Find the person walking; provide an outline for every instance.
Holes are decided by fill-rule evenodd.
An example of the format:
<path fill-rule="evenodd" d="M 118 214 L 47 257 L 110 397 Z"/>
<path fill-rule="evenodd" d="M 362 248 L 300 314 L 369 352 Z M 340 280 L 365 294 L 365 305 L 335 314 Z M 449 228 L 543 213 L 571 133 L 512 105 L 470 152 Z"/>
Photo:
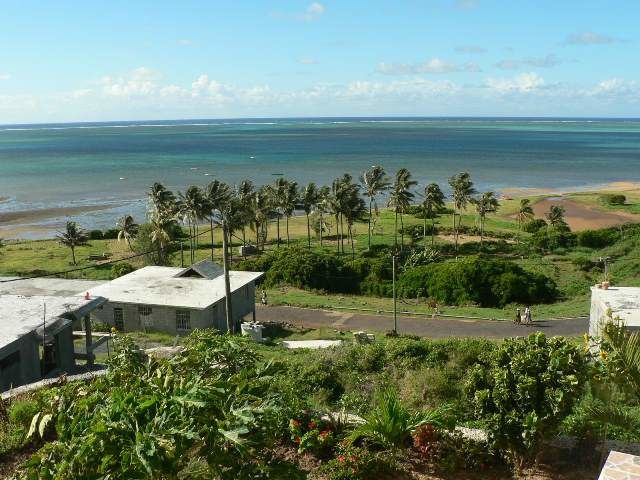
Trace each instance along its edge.
<path fill-rule="evenodd" d="M 530 306 L 526 306 L 524 313 L 524 320 L 526 324 L 531 324 L 532 322 L 531 315 L 531 311 L 529 307 Z"/>
<path fill-rule="evenodd" d="M 261 303 L 263 306 L 267 306 L 267 294 L 265 290 L 263 289 L 262 288 L 261 295 Z"/>
<path fill-rule="evenodd" d="M 522 320 L 521 312 L 520 308 L 517 308 L 516 313 L 516 315 L 514 320 L 514 324 L 520 325 Z"/>

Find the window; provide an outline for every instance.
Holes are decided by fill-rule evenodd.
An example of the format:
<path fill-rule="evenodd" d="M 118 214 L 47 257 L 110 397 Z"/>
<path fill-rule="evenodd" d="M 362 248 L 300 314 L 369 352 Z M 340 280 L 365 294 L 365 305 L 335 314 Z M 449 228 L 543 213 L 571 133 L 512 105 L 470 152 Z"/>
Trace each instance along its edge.
<path fill-rule="evenodd" d="M 176 331 L 191 331 L 190 318 L 190 310 L 176 310 Z"/>
<path fill-rule="evenodd" d="M 124 331 L 124 320 L 123 309 L 119 307 L 117 307 L 113 309 L 113 317 L 115 328 L 120 331 Z"/>
<path fill-rule="evenodd" d="M 143 305 L 139 305 L 138 310 L 139 317 L 141 324 L 145 327 L 149 327 L 153 326 L 153 319 L 151 318 L 152 310 L 151 306 Z"/>

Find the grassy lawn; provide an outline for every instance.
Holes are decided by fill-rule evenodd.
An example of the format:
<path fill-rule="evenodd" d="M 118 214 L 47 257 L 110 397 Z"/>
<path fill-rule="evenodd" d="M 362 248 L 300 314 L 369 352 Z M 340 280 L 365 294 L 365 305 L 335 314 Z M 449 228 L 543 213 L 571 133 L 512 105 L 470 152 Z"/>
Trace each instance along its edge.
<path fill-rule="evenodd" d="M 635 214 L 640 214 L 640 192 L 631 191 L 633 192 L 604 192 L 582 192 L 569 194 L 565 197 L 603 210 L 625 212 Z M 627 199 L 625 205 L 611 205 L 602 201 L 602 196 L 608 193 L 615 194 L 621 194 L 625 195 Z"/>

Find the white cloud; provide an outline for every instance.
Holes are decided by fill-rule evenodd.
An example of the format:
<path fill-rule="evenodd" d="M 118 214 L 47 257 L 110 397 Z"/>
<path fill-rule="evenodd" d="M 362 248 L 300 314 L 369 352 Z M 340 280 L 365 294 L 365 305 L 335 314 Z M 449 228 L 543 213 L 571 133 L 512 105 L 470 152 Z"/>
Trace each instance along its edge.
<path fill-rule="evenodd" d="M 155 82 L 160 76 L 157 72 L 145 67 L 139 67 L 127 75 L 122 75 L 114 77 L 110 76 L 103 77 L 99 82 L 102 86 L 103 92 L 108 95 L 129 97 L 132 96 L 147 96 L 155 92 L 157 88 Z"/>
<path fill-rule="evenodd" d="M 458 53 L 467 54 L 479 54 L 486 53 L 487 49 L 486 48 L 474 45 L 463 45 L 455 47 L 455 51 Z"/>
<path fill-rule="evenodd" d="M 455 7 L 459 9 L 466 10 L 472 9 L 477 7 L 479 3 L 478 0 L 456 0 L 455 3 Z"/>
<path fill-rule="evenodd" d="M 298 63 L 306 65 L 312 65 L 317 64 L 319 63 L 317 59 L 310 57 L 302 57 L 298 59 Z"/>
<path fill-rule="evenodd" d="M 189 39 L 180 39 L 178 42 L 179 45 L 182 46 L 189 46 L 193 44 L 193 41 Z"/>
<path fill-rule="evenodd" d="M 11 78 L 9 74 L 4 73 L 0 73 L 0 81 L 7 80 Z"/>
<path fill-rule="evenodd" d="M 587 45 L 606 44 L 610 44 L 619 41 L 619 40 L 609 36 L 591 31 L 570 34 L 565 41 L 566 44 L 577 45 Z"/>
<path fill-rule="evenodd" d="M 378 65 L 377 70 L 380 73 L 391 75 L 416 74 L 425 73 L 436 74 L 460 72 L 476 72 L 481 71 L 480 67 L 477 63 L 470 62 L 463 64 L 454 64 L 446 62 L 438 58 L 434 58 L 421 64 L 411 64 L 385 63 L 383 62 Z"/>
<path fill-rule="evenodd" d="M 596 96 L 615 97 L 625 97 L 629 99 L 634 99 L 636 100 L 640 98 L 640 85 L 635 81 L 630 81 L 619 78 L 611 78 L 599 82 L 589 93 Z"/>
<path fill-rule="evenodd" d="M 490 89 L 499 93 L 529 93 L 539 89 L 545 85 L 545 80 L 535 73 L 524 73 L 511 78 L 489 78 L 486 80 L 486 84 Z"/>
<path fill-rule="evenodd" d="M 500 61 L 495 64 L 496 67 L 503 70 L 517 70 L 524 66 L 527 66 L 541 68 L 551 68 L 567 62 L 567 60 L 561 58 L 554 54 L 548 54 L 542 57 L 529 57 L 517 60 L 515 59 L 507 59 Z"/>
<path fill-rule="evenodd" d="M 503 70 L 514 70 L 519 68 L 520 67 L 519 62 L 515 60 L 505 59 L 495 64 L 496 67 Z"/>
<path fill-rule="evenodd" d="M 317 2 L 312 2 L 307 8 L 305 12 L 302 17 L 303 20 L 310 21 L 316 20 L 323 15 L 325 11 L 325 7 L 321 3 Z"/>

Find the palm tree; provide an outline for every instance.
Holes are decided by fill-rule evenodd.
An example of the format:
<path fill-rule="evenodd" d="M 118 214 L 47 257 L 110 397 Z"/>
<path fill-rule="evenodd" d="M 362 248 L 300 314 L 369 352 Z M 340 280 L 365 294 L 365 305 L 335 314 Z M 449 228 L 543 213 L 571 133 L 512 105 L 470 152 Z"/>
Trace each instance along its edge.
<path fill-rule="evenodd" d="M 373 166 L 372 168 L 361 175 L 360 180 L 362 186 L 364 190 L 364 194 L 368 199 L 368 209 L 369 213 L 368 222 L 368 249 L 371 245 L 372 225 L 372 206 L 375 210 L 377 216 L 378 210 L 376 199 L 377 195 L 385 191 L 390 187 L 390 183 L 383 167 L 379 166 Z"/>
<path fill-rule="evenodd" d="M 253 182 L 249 180 L 244 180 L 237 186 L 237 197 L 239 201 L 239 207 L 242 213 L 242 232 L 243 244 L 246 244 L 246 226 L 251 220 L 251 213 L 250 209 L 253 196 L 255 193 L 255 188 Z"/>
<path fill-rule="evenodd" d="M 195 250 L 197 247 L 197 226 L 199 221 L 203 219 L 205 212 L 209 207 L 207 199 L 200 188 L 196 186 L 191 186 L 183 193 L 179 193 L 180 202 L 179 203 L 179 212 L 184 222 L 188 223 L 190 235 L 190 256 L 192 264 L 195 260 Z"/>
<path fill-rule="evenodd" d="M 175 195 L 163 185 L 157 182 L 155 182 L 152 186 L 148 194 L 149 201 L 148 210 L 148 214 L 150 217 L 154 214 L 168 214 L 172 215 L 175 213 L 176 201 Z"/>
<path fill-rule="evenodd" d="M 467 207 L 467 205 L 476 191 L 473 186 L 473 183 L 468 172 L 462 172 L 449 178 L 449 184 L 452 190 L 452 195 L 454 203 L 453 218 L 453 222 L 455 241 L 456 252 L 458 249 L 458 232 L 461 222 L 461 211 Z M 457 211 L 460 218 L 456 225 L 456 219 Z"/>
<path fill-rule="evenodd" d="M 472 200 L 476 207 L 476 210 L 480 219 L 481 233 L 481 249 L 483 244 L 484 226 L 487 214 L 491 213 L 496 212 L 500 205 L 498 200 L 492 191 L 489 191 L 484 193 L 477 199 Z"/>
<path fill-rule="evenodd" d="M 298 194 L 297 183 L 293 181 L 287 182 L 286 186 L 283 192 L 282 201 L 282 211 L 284 215 L 286 220 L 286 225 L 287 245 L 288 247 L 290 242 L 289 229 L 289 220 L 291 216 L 292 216 L 298 201 Z"/>
<path fill-rule="evenodd" d="M 205 187 L 204 194 L 206 206 L 208 210 L 208 215 L 210 226 L 211 256 L 212 262 L 214 257 L 214 232 L 214 224 L 221 218 L 221 213 L 231 201 L 232 193 L 230 186 L 216 179 L 211 182 Z"/>
<path fill-rule="evenodd" d="M 124 239 L 127 243 L 131 251 L 133 251 L 131 241 L 136 235 L 138 230 L 138 226 L 135 222 L 133 216 L 129 215 L 126 215 L 121 218 L 117 222 L 116 226 L 118 230 L 118 242 Z"/>
<path fill-rule="evenodd" d="M 263 251 L 267 237 L 268 231 L 268 222 L 274 215 L 274 211 L 271 203 L 270 188 L 267 186 L 263 186 L 254 194 L 251 200 L 251 210 L 252 220 L 251 227 L 254 231 L 256 235 L 256 247 L 260 248 L 261 243 Z"/>
<path fill-rule="evenodd" d="M 323 234 L 325 225 L 324 218 L 324 214 L 331 212 L 330 208 L 331 188 L 327 186 L 323 186 L 319 189 L 318 194 L 317 208 L 319 215 L 319 234 L 320 246 L 323 247 Z"/>
<path fill-rule="evenodd" d="M 518 223 L 518 228 L 520 235 L 524 224 L 532 220 L 534 216 L 534 212 L 529 199 L 524 198 L 519 200 L 520 202 L 518 210 L 516 214 L 516 218 Z"/>
<path fill-rule="evenodd" d="M 352 258 L 355 258 L 355 251 L 353 233 L 353 227 L 356 221 L 364 220 L 366 212 L 366 206 L 365 201 L 361 198 L 357 189 L 351 189 L 348 196 L 346 197 L 344 207 L 344 215 L 348 228 L 348 233 L 351 245 L 352 254 Z"/>
<path fill-rule="evenodd" d="M 423 201 L 421 205 L 423 212 L 424 221 L 423 226 L 423 237 L 425 240 L 425 249 L 426 247 L 426 227 L 428 218 L 432 219 L 431 244 L 433 248 L 435 237 L 435 220 L 437 213 L 443 209 L 445 205 L 444 201 L 445 196 L 437 183 L 431 183 L 425 187 Z"/>
<path fill-rule="evenodd" d="M 310 221 L 309 217 L 313 210 L 316 208 L 319 201 L 319 191 L 315 183 L 311 182 L 303 189 L 300 196 L 300 200 L 301 204 L 306 216 L 307 224 L 308 248 L 311 248 Z"/>
<path fill-rule="evenodd" d="M 58 232 L 57 238 L 61 244 L 70 248 L 71 249 L 73 265 L 76 265 L 75 247 L 87 245 L 87 237 L 84 231 L 78 226 L 76 222 L 70 221 L 66 221 L 66 228 L 64 232 Z"/>
<path fill-rule="evenodd" d="M 557 205 L 551 205 L 549 212 L 545 214 L 548 221 L 551 226 L 557 229 L 564 229 L 569 228 L 565 220 L 565 210 L 563 206 Z"/>
<path fill-rule="evenodd" d="M 394 209 L 395 219 L 394 244 L 397 249 L 398 217 L 400 215 L 401 231 L 401 248 L 404 244 L 403 218 L 402 216 L 404 212 L 410 205 L 414 197 L 414 193 L 410 190 L 418 183 L 411 179 L 411 173 L 405 168 L 401 168 L 396 173 L 395 180 L 391 188 L 388 205 Z"/>
<path fill-rule="evenodd" d="M 157 263 L 164 266 L 167 262 L 167 248 L 171 242 L 171 230 L 174 225 L 175 219 L 171 216 L 160 214 L 156 214 L 151 217 L 150 222 L 151 227 L 150 238 L 152 245 L 157 249 Z"/>
<path fill-rule="evenodd" d="M 277 223 L 277 246 L 280 247 L 280 219 L 283 214 L 283 207 L 289 181 L 283 178 L 278 178 L 273 184 L 269 186 L 269 192 L 271 205 L 274 207 Z"/>

